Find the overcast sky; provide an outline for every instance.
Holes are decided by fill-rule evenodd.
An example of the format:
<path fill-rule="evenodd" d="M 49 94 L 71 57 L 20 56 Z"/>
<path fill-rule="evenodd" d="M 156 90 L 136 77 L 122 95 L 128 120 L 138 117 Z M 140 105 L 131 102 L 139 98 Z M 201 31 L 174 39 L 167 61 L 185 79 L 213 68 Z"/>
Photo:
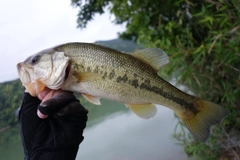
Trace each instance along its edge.
<path fill-rule="evenodd" d="M 71 5 L 71 0 L 23 0 L 25 1 L 17 0 L 1 0 L 0 11 L 0 43 L 1 41 L 0 50 L 0 83 L 18 78 L 16 67 L 16 64 L 31 55 L 39 51 L 62 43 L 71 42 L 94 42 L 98 40 L 108 40 L 117 38 L 117 32 L 120 32 L 124 30 L 124 26 L 115 25 L 111 22 L 113 18 L 110 14 L 96 15 L 93 21 L 88 24 L 86 29 L 81 30 L 76 28 L 77 24 L 76 22 L 77 18 L 78 9 L 74 9 Z"/>

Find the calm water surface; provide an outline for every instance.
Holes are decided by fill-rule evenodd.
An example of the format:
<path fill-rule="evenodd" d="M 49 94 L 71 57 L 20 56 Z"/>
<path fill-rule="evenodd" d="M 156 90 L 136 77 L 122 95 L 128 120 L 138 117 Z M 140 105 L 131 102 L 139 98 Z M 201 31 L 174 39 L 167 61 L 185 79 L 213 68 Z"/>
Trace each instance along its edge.
<path fill-rule="evenodd" d="M 99 113 L 107 113 L 103 110 L 109 110 L 108 107 L 99 106 L 93 111 L 89 113 L 88 127 L 85 129 L 84 134 L 85 139 L 80 146 L 79 151 L 77 156 L 77 160 L 174 160 L 172 159 L 184 160 L 188 157 L 183 153 L 183 149 L 181 146 L 175 145 L 175 142 L 171 135 L 173 134 L 174 128 L 177 121 L 174 117 L 172 111 L 167 108 L 159 106 L 157 115 L 153 118 L 149 120 L 145 120 L 138 117 L 132 113 L 122 105 L 116 104 L 115 105 L 111 104 L 111 107 L 116 107 L 116 109 L 105 115 Z M 4 132 L 0 133 L 0 160 L 19 160 L 23 159 L 23 151 L 19 134 L 18 128 L 17 126 L 11 128 Z M 106 104 L 111 102 L 106 102 Z"/>
<path fill-rule="evenodd" d="M 172 111 L 166 108 L 162 107 L 158 107 L 158 114 L 153 118 L 149 120 L 140 119 L 131 112 L 117 113 L 107 117 L 104 121 L 92 127 L 87 128 L 84 133 L 85 139 L 81 145 L 78 153 L 77 160 L 96 160 L 94 159 L 103 160 L 171 160 L 175 159 L 180 160 L 184 160 L 188 158 L 183 152 L 183 147 L 176 145 L 174 140 L 171 136 L 174 130 L 175 125 L 177 121 L 174 117 Z"/>

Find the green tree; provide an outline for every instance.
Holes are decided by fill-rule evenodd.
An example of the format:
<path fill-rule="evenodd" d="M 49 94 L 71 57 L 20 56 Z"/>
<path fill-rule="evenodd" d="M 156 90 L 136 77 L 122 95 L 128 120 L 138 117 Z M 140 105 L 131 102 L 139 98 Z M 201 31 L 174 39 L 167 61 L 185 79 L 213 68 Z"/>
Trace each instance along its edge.
<path fill-rule="evenodd" d="M 17 119 L 15 116 L 15 112 L 17 108 L 21 105 L 22 93 L 23 89 L 24 90 L 20 81 L 21 80 L 16 80 L 14 81 L 1 83 L 0 86 L 0 130 L 4 128 L 9 127 L 17 123 Z"/>
<path fill-rule="evenodd" d="M 230 111 L 230 115 L 225 120 L 222 126 L 215 126 L 212 130 L 212 134 L 208 142 L 204 144 L 197 141 L 190 136 L 182 133 L 175 133 L 175 137 L 185 146 L 185 151 L 189 156 L 195 159 L 220 159 L 237 157 L 240 158 L 240 148 L 239 144 L 240 138 L 240 62 L 240 0 L 164 0 L 149 0 L 145 1 L 139 0 L 87 0 L 83 1 L 79 0 L 72 0 L 72 5 L 79 8 L 79 12 L 77 20 L 78 27 L 82 28 L 86 27 L 87 23 L 93 19 L 95 14 L 101 14 L 108 10 L 115 16 L 114 24 L 126 24 L 126 30 L 119 34 L 121 38 L 134 40 L 146 47 L 159 47 L 165 50 L 168 54 L 170 58 L 170 63 L 163 70 L 161 74 L 168 78 L 175 78 L 178 82 L 187 86 L 198 96 L 219 104 L 225 107 Z M 179 123 L 178 127 L 183 126 Z"/>

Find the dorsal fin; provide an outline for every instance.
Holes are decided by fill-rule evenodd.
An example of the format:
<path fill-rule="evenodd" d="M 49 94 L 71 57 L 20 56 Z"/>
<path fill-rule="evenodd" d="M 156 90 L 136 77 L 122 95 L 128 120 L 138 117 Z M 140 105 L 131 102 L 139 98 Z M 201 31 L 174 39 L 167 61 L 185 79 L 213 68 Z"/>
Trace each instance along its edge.
<path fill-rule="evenodd" d="M 157 71 L 158 71 L 164 66 L 167 64 L 168 64 L 169 60 L 167 55 L 162 49 L 158 48 L 145 48 L 147 49 L 138 50 L 131 53 L 130 54 L 135 57 L 146 63 L 150 65 Z"/>

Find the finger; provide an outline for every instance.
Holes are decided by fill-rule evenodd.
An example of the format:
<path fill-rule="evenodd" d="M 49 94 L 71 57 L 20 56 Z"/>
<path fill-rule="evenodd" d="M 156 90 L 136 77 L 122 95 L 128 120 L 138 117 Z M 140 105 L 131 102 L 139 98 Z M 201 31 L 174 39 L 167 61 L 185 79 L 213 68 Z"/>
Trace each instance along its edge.
<path fill-rule="evenodd" d="M 48 116 L 49 115 L 45 115 L 40 112 L 38 108 L 37 113 L 38 117 L 42 119 L 46 119 Z"/>
<path fill-rule="evenodd" d="M 54 97 L 60 93 L 62 92 L 66 92 L 65 91 L 59 90 L 50 90 L 49 94 L 48 92 L 47 95 L 43 98 L 42 102 L 47 101 L 47 100 L 52 98 L 53 97 Z"/>
<path fill-rule="evenodd" d="M 65 106 L 74 101 L 76 101 L 76 99 L 72 92 L 62 91 L 61 92 L 57 94 L 50 98 L 45 101 L 41 101 L 43 102 L 38 106 L 39 111 L 43 114 L 46 115 L 50 115 L 54 113 Z"/>
<path fill-rule="evenodd" d="M 52 90 L 48 88 L 46 88 L 38 94 L 38 98 L 41 100 L 43 100 L 46 95 Z"/>
<path fill-rule="evenodd" d="M 60 116 L 80 116 L 88 113 L 88 110 L 81 105 L 79 101 L 74 101 L 58 111 L 58 112 L 55 113 L 55 115 Z"/>
<path fill-rule="evenodd" d="M 38 98 L 43 101 L 45 101 L 51 98 L 55 95 L 61 92 L 59 91 L 61 90 L 52 90 L 46 87 L 45 89 L 38 94 Z M 48 117 L 48 115 L 42 114 L 38 108 L 37 113 L 38 117 L 42 119 L 44 119 Z"/>

